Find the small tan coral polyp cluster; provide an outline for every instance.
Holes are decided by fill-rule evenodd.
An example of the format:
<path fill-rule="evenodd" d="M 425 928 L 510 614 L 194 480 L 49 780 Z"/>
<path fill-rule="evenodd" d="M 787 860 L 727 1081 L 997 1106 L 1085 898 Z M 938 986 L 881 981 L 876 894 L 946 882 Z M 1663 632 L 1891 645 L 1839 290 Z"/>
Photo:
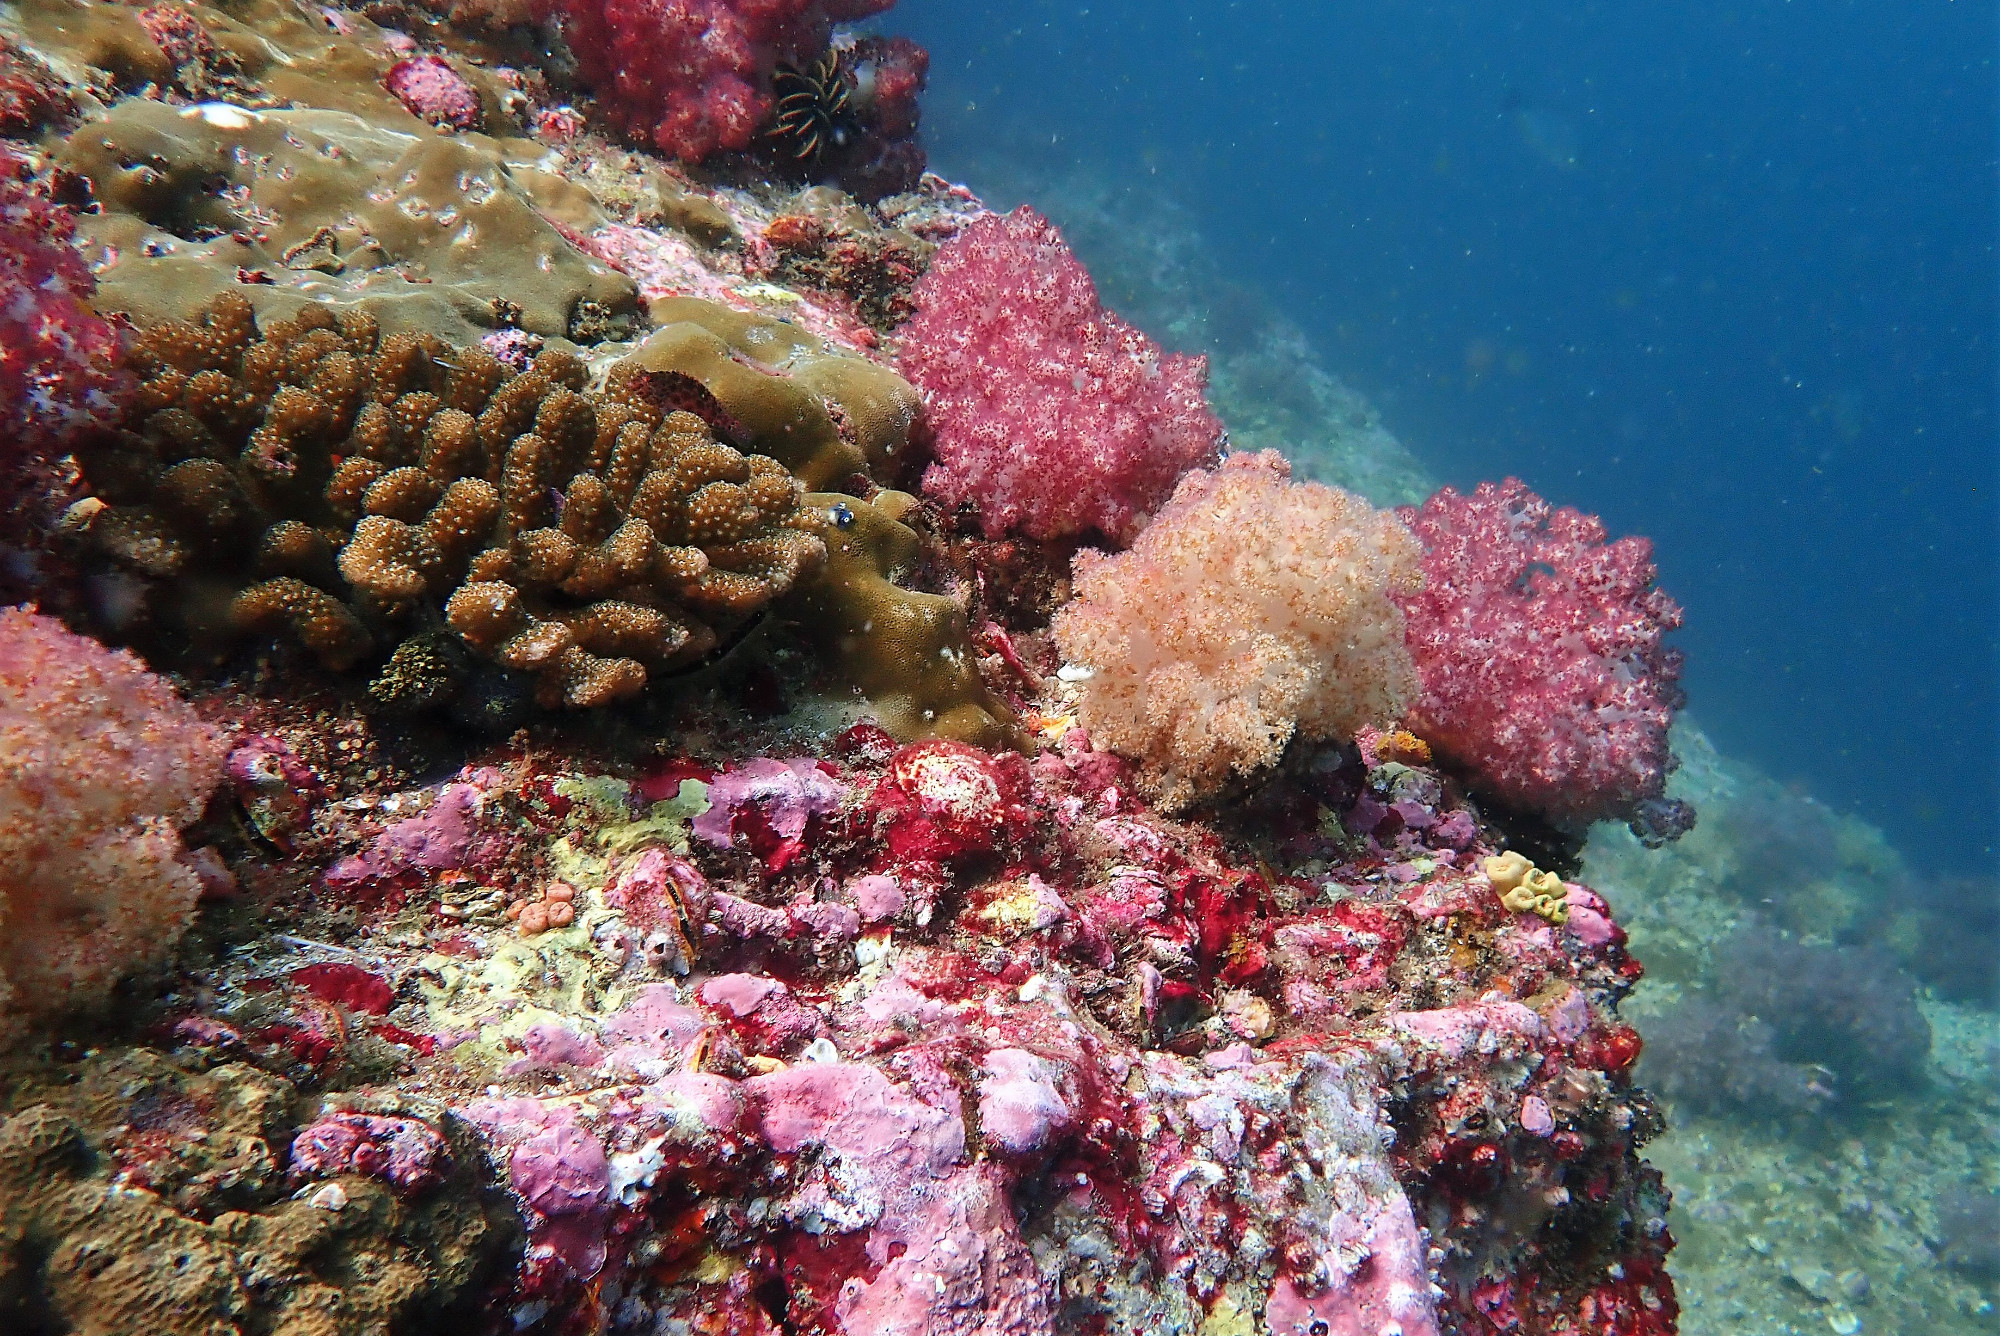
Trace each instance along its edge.
<path fill-rule="evenodd" d="M 1339 489 L 1293 481 L 1283 457 L 1269 452 L 1230 455 L 1216 470 L 1191 472 L 1128 551 L 1112 556 L 1086 550 L 1075 559 L 1075 598 L 1055 618 L 1053 632 L 1067 664 L 1087 670 L 1079 716 L 1097 743 L 1139 760 L 1143 782 L 1163 806 L 1183 807 L 1227 778 L 1276 763 L 1295 731 L 1309 738 L 1351 737 L 1364 726 L 1390 721 L 1416 688 L 1401 619 L 1389 592 L 1416 586 L 1418 544 L 1394 517 Z"/>
<path fill-rule="evenodd" d="M 801 507 L 802 487 L 780 463 L 718 442 L 702 418 L 662 407 L 643 369 L 620 368 L 605 391 L 591 393 L 584 365 L 572 355 L 547 351 L 519 375 L 483 351 L 408 333 L 382 337 L 367 313 L 311 307 L 258 333 L 247 300 L 221 296 L 197 323 L 165 322 L 141 336 L 134 361 L 145 379 L 139 431 L 86 463 L 94 490 L 109 504 L 91 523 L 97 549 L 130 568 L 165 581 L 205 574 L 244 585 L 230 607 L 238 630 L 291 632 L 332 669 L 346 669 L 373 649 L 377 630 L 437 609 L 472 650 L 509 669 L 534 674 L 544 706 L 594 707 L 635 695 L 655 670 L 689 662 L 825 561 L 819 512 Z"/>

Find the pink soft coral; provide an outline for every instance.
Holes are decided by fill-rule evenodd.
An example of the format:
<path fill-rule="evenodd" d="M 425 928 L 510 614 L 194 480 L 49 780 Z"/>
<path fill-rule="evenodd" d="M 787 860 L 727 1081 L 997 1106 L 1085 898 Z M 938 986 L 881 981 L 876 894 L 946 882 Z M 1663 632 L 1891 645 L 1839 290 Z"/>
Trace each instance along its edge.
<path fill-rule="evenodd" d="M 1335 487 L 1291 481 L 1289 464 L 1275 452 L 1230 455 L 1217 470 L 1190 473 L 1128 551 L 1112 557 L 1086 550 L 1075 559 L 1075 599 L 1054 618 L 1053 633 L 1067 663 L 1089 670 L 1080 705 L 1081 720 L 1096 742 L 1140 761 L 1142 781 L 1164 807 L 1184 806 L 1228 777 L 1276 763 L 1294 732 L 1313 738 L 1344 737 L 1393 718 L 1416 688 L 1400 613 L 1390 596 L 1416 587 L 1418 547 L 1396 518 Z"/>
<path fill-rule="evenodd" d="M 75 226 L 70 212 L 32 194 L 23 182 L 24 163 L 9 150 L 0 145 L 0 421 L 8 425 L 0 439 L 33 455 L 63 448 L 83 429 L 113 420 L 129 378 L 115 366 L 119 331 L 92 311 L 83 301 L 95 290 L 94 278 L 71 240 Z M 0 454 L 0 467 L 21 462 Z"/>
<path fill-rule="evenodd" d="M 853 76 L 853 103 L 860 133 L 832 154 L 816 175 L 830 176 L 843 188 L 869 202 L 916 187 L 928 160 L 917 138 L 919 96 L 927 84 L 929 57 L 927 50 L 908 38 L 867 36 L 857 39 L 845 57 Z"/>
<path fill-rule="evenodd" d="M 803 67 L 827 48 L 832 25 L 885 11 L 895 0 L 549 0 L 564 20 L 566 35 L 582 73 L 598 93 L 605 115 L 624 132 L 676 157 L 697 162 L 718 152 L 746 150 L 771 117 L 770 77 L 778 60 Z"/>
<path fill-rule="evenodd" d="M 138 660 L 68 631 L 53 619 L 15 608 L 0 610 L 0 1019 L 0 1034 L 101 998 L 121 976 L 169 950 L 190 918 L 201 889 L 176 830 L 197 818 L 224 765 L 223 739 Z"/>
<path fill-rule="evenodd" d="M 461 130 L 478 130 L 484 117 L 478 93 L 448 62 L 436 56 L 421 54 L 398 61 L 384 76 L 384 86 L 416 116 L 442 128 Z"/>
<path fill-rule="evenodd" d="M 1685 824 L 1688 812 L 1661 800 L 1670 763 L 1667 731 L 1679 703 L 1680 652 L 1663 646 L 1663 635 L 1681 625 L 1681 608 L 1655 585 L 1650 542 L 1634 536 L 1609 543 L 1603 522 L 1569 507 L 1557 509 L 1512 478 L 1501 484 L 1482 484 L 1468 497 L 1446 487 L 1418 508 L 1399 512 L 1426 548 L 1423 589 L 1399 595 L 1423 692 L 1407 722 L 1500 802 L 1573 826 L 1604 818 L 1641 818 L 1642 833 Z"/>
<path fill-rule="evenodd" d="M 1099 533 L 1122 546 L 1185 472 L 1215 459 L 1223 429 L 1204 401 L 1205 358 L 1164 354 L 1151 339 L 1101 307 L 1095 285 L 1049 221 L 1025 205 L 1010 215 L 982 217 L 941 249 L 913 292 L 917 315 L 901 329 L 901 368 L 922 391 L 935 436 L 936 464 L 925 474 L 924 488 L 952 504 L 973 502 L 990 537 L 1013 530 L 1041 540 Z"/>

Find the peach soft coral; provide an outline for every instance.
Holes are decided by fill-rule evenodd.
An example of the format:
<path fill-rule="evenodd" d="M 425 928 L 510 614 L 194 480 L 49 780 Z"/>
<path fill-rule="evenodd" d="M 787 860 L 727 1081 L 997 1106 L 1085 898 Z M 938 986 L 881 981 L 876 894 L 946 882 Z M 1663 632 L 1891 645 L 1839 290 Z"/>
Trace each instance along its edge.
<path fill-rule="evenodd" d="M 0 610 L 0 1040 L 16 1039 L 22 1023 L 43 1020 L 102 998 L 119 978 L 171 948 L 191 916 L 202 887 L 177 830 L 197 818 L 224 765 L 223 737 L 128 652 L 113 651 L 23 607 Z"/>
<path fill-rule="evenodd" d="M 1292 480 L 1284 457 L 1268 452 L 1230 455 L 1216 470 L 1191 472 L 1127 553 L 1111 556 L 1086 550 L 1075 560 L 1075 599 L 1055 617 L 1054 634 L 1068 664 L 1086 670 L 1079 718 L 1097 742 L 1140 761 L 1142 780 L 1165 807 L 1183 807 L 1232 772 L 1248 773 L 1276 762 L 1294 732 L 1313 738 L 1352 736 L 1363 726 L 1389 722 L 1416 688 L 1401 615 L 1390 596 L 1415 589 L 1420 548 L 1396 518 L 1337 488 Z"/>

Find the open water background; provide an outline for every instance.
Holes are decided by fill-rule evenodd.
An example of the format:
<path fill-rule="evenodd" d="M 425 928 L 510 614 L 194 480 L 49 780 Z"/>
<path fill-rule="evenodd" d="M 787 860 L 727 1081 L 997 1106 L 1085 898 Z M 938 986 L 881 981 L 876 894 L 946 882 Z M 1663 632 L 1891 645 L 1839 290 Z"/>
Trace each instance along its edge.
<path fill-rule="evenodd" d="M 926 129 L 937 169 L 982 186 L 976 164 L 1002 157 L 1052 181 L 1075 173 L 1184 206 L 1230 277 L 1260 288 L 1314 336 L 1328 365 L 1376 401 L 1388 426 L 1439 476 L 1459 486 L 1516 473 L 1552 500 L 1602 514 L 1613 531 L 1654 537 L 1664 585 L 1686 606 L 1691 711 L 1724 751 L 1886 829 L 1917 868 L 1991 875 L 1999 814 L 2000 448 L 1996 448 L 1996 35 L 1994 6 L 1965 0 L 1425 3 L 1271 0 L 1202 3 L 902 0 L 890 23 L 933 51 Z M 1065 199 L 1032 200 L 1061 223 Z"/>

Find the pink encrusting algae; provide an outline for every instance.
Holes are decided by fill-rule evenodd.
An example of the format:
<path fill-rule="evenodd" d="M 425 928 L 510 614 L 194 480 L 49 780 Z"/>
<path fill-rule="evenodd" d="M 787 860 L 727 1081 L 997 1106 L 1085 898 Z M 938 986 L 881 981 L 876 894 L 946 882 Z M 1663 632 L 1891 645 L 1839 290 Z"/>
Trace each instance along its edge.
<path fill-rule="evenodd" d="M 1126 768 L 1073 735 L 1036 760 L 929 742 L 849 763 L 752 758 L 647 810 L 624 783 L 517 762 L 398 799 L 424 813 L 382 826 L 319 818 L 330 864 L 322 896 L 370 922 L 407 914 L 342 867 L 372 856 L 429 922 L 401 944 L 369 935 L 376 972 L 317 964 L 314 991 L 416 1044 L 405 1088 L 430 1091 L 427 1115 L 334 1107 L 298 1133 L 289 1158 L 293 1182 L 380 1181 L 413 1203 L 438 1194 L 460 1158 L 436 1132 L 438 1112 L 475 1130 L 526 1231 L 505 1311 L 527 1327 L 614 1290 L 624 1312 L 673 1322 L 730 1309 L 729 1281 L 657 1266 L 694 1223 L 748 1273 L 755 1330 L 1058 1333 L 1080 1305 L 1140 1331 L 1148 1312 L 1262 1311 L 1269 1332 L 1441 1332 L 1477 1313 L 1470 1282 L 1510 1277 L 1512 1303 L 1566 1322 L 1612 1299 L 1556 1279 L 1619 1262 L 1667 1316 L 1657 1182 L 1634 1156 L 1630 1054 L 1612 1008 L 1637 973 L 1600 898 L 1573 887 L 1596 920 L 1576 933 L 1504 911 L 1479 869 L 1485 845 L 1430 848 L 1425 871 L 1406 877 L 1403 841 L 1367 842 L 1308 879 L 1241 865 L 1211 831 L 1162 819 L 1136 798 Z M 465 879 L 502 879 L 492 848 L 514 869 L 596 847 L 609 855 L 564 867 L 580 884 L 577 923 L 497 952 L 537 972 L 507 982 L 453 964 L 466 930 L 442 909 Z M 237 1019 L 251 993 L 233 972 L 188 1037 L 328 1065 L 336 1056 Z M 1433 970 L 1421 1004 L 1403 1001 L 1402 962 L 1475 925 L 1498 949 Z M 1497 1230 L 1488 1215 L 1499 1195 L 1589 1172 L 1593 1191 Z M 1370 770 L 1348 752 L 1352 796 L 1402 777 L 1394 762 Z M 477 1092 L 425 1071 L 446 1055 L 487 1074 Z M 1433 791 L 1424 812 L 1407 830 L 1434 831 L 1456 812 Z M 562 1000 L 579 968 L 598 981 L 601 1001 Z M 1035 1261 L 1053 1247 L 1084 1260 L 1052 1276 Z"/>

